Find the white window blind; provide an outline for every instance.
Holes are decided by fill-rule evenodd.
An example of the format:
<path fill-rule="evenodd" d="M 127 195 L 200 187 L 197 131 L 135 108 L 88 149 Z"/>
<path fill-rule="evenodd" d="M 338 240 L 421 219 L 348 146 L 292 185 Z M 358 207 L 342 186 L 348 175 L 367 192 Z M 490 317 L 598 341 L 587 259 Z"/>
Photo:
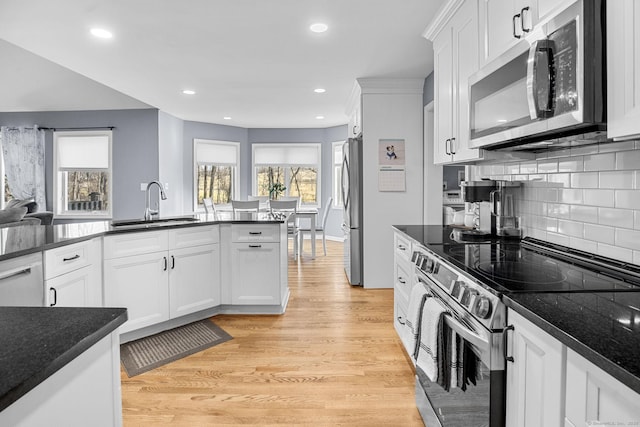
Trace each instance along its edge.
<path fill-rule="evenodd" d="M 204 140 L 196 140 L 195 157 L 198 164 L 230 165 L 235 166 L 238 164 L 238 145 L 226 143 L 220 141 Z"/>
<path fill-rule="evenodd" d="M 304 166 L 317 167 L 320 163 L 320 144 L 291 144 L 283 145 L 261 144 L 253 144 L 254 166 L 268 166 L 272 165 L 283 166 Z"/>
<path fill-rule="evenodd" d="M 59 170 L 78 169 L 109 169 L 109 136 L 105 135 L 98 135 L 94 136 L 88 135 L 83 136 L 57 136 L 57 159 Z"/>

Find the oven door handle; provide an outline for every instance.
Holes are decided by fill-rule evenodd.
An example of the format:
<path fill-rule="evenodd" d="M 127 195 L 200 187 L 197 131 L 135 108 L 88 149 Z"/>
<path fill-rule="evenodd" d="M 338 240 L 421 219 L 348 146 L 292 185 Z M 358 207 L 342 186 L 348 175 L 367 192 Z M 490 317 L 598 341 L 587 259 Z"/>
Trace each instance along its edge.
<path fill-rule="evenodd" d="M 444 318 L 445 321 L 450 328 L 468 342 L 478 348 L 482 352 L 488 351 L 490 345 L 489 341 L 478 335 L 466 327 L 452 316 L 450 315 L 445 315 Z"/>

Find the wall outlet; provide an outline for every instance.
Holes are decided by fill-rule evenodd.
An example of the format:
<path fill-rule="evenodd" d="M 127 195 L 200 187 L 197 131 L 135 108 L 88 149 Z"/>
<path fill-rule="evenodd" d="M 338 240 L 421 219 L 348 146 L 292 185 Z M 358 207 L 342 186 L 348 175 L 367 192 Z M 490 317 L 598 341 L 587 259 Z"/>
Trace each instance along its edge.
<path fill-rule="evenodd" d="M 165 191 L 169 189 L 169 183 L 165 183 L 163 184 L 164 186 Z"/>
<path fill-rule="evenodd" d="M 140 186 L 140 191 L 146 191 L 147 183 L 141 183 Z"/>

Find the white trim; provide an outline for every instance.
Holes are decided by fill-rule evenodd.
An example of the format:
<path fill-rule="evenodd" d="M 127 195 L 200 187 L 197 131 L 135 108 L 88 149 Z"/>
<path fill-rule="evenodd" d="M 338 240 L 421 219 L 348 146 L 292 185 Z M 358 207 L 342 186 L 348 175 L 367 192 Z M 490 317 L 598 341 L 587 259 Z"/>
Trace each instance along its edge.
<path fill-rule="evenodd" d="M 446 26 L 446 25 L 461 6 L 465 0 L 449 0 L 442 5 L 432 20 L 422 34 L 423 37 L 431 41 L 433 41 L 437 36 Z"/>

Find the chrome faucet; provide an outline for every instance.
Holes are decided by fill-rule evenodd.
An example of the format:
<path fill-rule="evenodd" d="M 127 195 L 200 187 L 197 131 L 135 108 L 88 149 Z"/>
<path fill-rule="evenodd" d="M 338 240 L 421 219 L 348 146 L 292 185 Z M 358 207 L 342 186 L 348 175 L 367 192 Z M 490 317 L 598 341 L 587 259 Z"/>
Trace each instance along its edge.
<path fill-rule="evenodd" d="M 163 201 L 167 199 L 164 189 L 163 185 L 158 181 L 152 181 L 147 184 L 146 191 L 146 202 L 144 216 L 144 220 L 149 221 L 155 216 L 159 216 L 159 204 L 157 210 L 152 210 L 150 207 L 150 189 L 153 184 L 156 184 L 159 188 L 160 193 L 160 197 Z"/>

